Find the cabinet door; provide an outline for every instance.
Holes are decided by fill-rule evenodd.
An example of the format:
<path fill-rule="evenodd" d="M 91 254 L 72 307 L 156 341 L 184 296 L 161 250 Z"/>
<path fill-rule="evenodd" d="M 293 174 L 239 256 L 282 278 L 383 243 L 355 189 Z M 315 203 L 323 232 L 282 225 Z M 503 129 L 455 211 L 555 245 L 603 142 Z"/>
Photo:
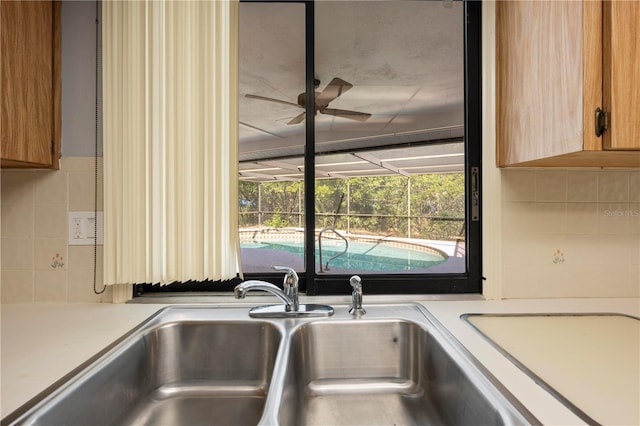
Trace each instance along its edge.
<path fill-rule="evenodd" d="M 640 150 L 640 1 L 605 1 L 603 5 L 603 49 L 604 53 L 603 66 L 603 97 L 604 109 L 610 112 L 609 130 L 603 134 L 603 148 L 608 149 L 629 149 Z"/>
<path fill-rule="evenodd" d="M 585 31 L 582 2 L 564 1 L 498 1 L 496 5 L 496 38 L 497 132 L 498 144 L 497 161 L 499 166 L 504 166 L 577 152 L 583 149 L 584 130 L 583 115 L 583 92 L 585 85 L 583 78 L 583 35 Z"/>
<path fill-rule="evenodd" d="M 2 1 L 0 5 L 1 73 L 2 96 L 1 115 L 1 154 L 3 159 L 40 165 L 52 165 L 52 149 L 54 129 L 53 92 L 53 7 L 51 1 Z"/>

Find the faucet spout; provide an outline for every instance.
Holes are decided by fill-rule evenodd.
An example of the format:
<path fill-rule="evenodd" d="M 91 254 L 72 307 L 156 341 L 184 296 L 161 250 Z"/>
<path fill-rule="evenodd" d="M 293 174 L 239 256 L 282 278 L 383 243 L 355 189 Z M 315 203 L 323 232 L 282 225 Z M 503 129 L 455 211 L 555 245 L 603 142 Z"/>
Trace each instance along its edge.
<path fill-rule="evenodd" d="M 248 291 L 264 291 L 276 296 L 285 304 L 286 311 L 291 311 L 294 305 L 294 301 L 275 285 L 267 282 L 256 280 L 249 280 L 237 285 L 234 289 L 234 294 L 236 299 L 244 299 Z"/>

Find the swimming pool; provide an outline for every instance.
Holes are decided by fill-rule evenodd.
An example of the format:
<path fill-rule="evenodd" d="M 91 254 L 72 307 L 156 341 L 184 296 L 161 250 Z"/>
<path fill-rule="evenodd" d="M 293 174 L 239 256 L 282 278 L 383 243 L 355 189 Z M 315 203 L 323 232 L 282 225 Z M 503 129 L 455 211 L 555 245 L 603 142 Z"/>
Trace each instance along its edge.
<path fill-rule="evenodd" d="M 442 263 L 447 259 L 446 255 L 428 247 L 412 246 L 407 244 L 403 245 L 396 245 L 390 242 L 380 241 L 369 242 L 365 241 L 350 241 L 346 253 L 330 261 L 328 270 L 352 270 L 377 272 L 408 271 L 425 269 Z M 256 241 L 241 243 L 241 248 L 251 249 L 280 250 L 295 254 L 302 259 L 304 258 L 304 243 L 300 241 L 288 241 Z M 345 242 L 338 240 L 323 240 L 322 247 L 323 263 L 325 264 L 330 259 L 344 250 Z M 319 265 L 318 246 L 316 242 L 316 264 Z"/>

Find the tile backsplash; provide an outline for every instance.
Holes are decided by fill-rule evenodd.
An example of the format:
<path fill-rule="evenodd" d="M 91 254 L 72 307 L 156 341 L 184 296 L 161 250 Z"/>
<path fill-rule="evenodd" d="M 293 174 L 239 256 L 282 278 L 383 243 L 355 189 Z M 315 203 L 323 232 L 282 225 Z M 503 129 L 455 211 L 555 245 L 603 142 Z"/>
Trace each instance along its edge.
<path fill-rule="evenodd" d="M 1 170 L 1 290 L 0 297 L 3 303 L 32 302 L 112 302 L 111 289 L 100 295 L 94 294 L 93 287 L 94 265 L 94 246 L 68 246 L 68 211 L 94 211 L 95 159 L 88 157 L 68 157 L 61 160 L 61 167 L 59 171 L 39 170 Z M 102 289 L 102 247 L 98 246 L 97 256 L 97 288 Z M 102 210 L 102 181 L 100 175 L 98 183 L 98 210 Z"/>
<path fill-rule="evenodd" d="M 640 170 L 573 169 L 569 170 L 544 169 L 507 169 L 502 171 L 502 298 L 566 297 L 640 297 Z"/>
<path fill-rule="evenodd" d="M 502 298 L 581 297 L 640 297 L 640 170 L 556 169 L 507 169 L 501 171 L 502 189 L 502 227 L 500 240 L 491 242 L 492 235 L 483 236 L 488 242 L 501 245 Z M 93 293 L 93 246 L 68 246 L 67 241 L 67 216 L 69 211 L 92 211 L 94 207 L 94 158 L 67 157 L 62 159 L 60 171 L 1 170 L 1 227 L 1 299 L 3 303 L 30 302 L 112 302 L 111 288 L 100 296 Z M 102 280 L 102 247 L 98 247 L 98 288 Z M 99 180 L 98 209 L 102 210 L 102 180 Z"/>

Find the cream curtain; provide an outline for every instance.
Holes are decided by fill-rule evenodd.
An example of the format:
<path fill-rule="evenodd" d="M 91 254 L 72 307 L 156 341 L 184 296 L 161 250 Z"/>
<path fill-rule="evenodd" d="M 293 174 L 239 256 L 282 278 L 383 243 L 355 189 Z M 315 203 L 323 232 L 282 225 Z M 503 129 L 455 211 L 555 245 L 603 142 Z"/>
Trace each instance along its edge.
<path fill-rule="evenodd" d="M 192 280 L 223 280 L 235 277 L 239 271 L 239 246 L 237 230 L 237 98 L 238 94 L 237 55 L 238 0 L 190 1 L 148 1 L 106 1 L 102 2 L 103 20 L 104 235 L 104 284 L 161 283 Z"/>

